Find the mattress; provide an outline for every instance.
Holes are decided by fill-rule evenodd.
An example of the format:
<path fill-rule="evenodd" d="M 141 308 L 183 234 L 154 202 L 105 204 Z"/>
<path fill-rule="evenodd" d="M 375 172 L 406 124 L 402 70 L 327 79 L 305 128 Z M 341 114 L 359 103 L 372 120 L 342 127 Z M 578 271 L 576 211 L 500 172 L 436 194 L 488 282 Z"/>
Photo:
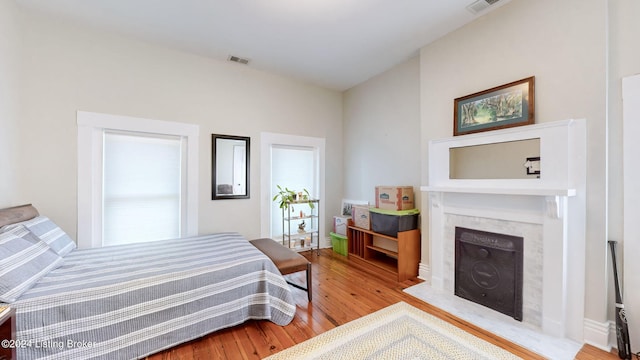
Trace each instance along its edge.
<path fill-rule="evenodd" d="M 286 325 L 293 319 L 295 308 L 290 287 L 271 261 L 238 233 L 218 233 L 211 235 L 91 249 L 75 249 L 64 257 L 64 263 L 48 273 L 11 305 L 16 309 L 17 355 L 19 359 L 136 359 L 202 336 L 220 329 L 230 327 L 252 319 L 269 320 L 279 325 Z"/>

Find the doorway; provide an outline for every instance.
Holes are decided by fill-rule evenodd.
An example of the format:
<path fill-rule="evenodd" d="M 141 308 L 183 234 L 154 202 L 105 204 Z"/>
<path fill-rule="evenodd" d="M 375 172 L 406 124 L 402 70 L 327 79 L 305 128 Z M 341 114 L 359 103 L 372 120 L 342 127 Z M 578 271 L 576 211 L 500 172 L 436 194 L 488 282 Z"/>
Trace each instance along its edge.
<path fill-rule="evenodd" d="M 288 188 L 296 192 L 300 192 L 306 189 L 312 198 L 323 199 L 325 182 L 324 173 L 325 139 L 309 137 L 269 133 L 261 133 L 261 236 L 278 240 L 282 238 L 282 212 L 277 203 L 271 200 L 277 191 L 277 185 Z M 319 238 L 324 240 L 324 206 L 320 205 L 319 218 Z"/>

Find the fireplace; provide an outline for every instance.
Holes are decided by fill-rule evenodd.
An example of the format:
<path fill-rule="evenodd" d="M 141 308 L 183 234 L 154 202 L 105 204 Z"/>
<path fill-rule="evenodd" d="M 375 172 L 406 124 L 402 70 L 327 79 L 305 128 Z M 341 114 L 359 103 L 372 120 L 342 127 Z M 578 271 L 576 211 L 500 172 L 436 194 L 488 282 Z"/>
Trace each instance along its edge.
<path fill-rule="evenodd" d="M 523 265 L 523 238 L 509 235 L 456 227 L 455 232 L 455 283 L 454 294 L 512 317 L 518 321 L 522 321 Z"/>
<path fill-rule="evenodd" d="M 541 330 L 544 334 L 581 341 L 587 338 L 598 338 L 607 332 L 598 322 L 586 321 L 584 303 L 585 296 L 586 222 L 586 121 L 582 119 L 542 123 L 460 136 L 430 140 L 428 150 L 428 185 L 420 187 L 429 197 L 422 202 L 428 202 L 428 235 L 423 240 L 423 259 L 420 264 L 420 277 L 428 280 L 435 290 L 441 290 L 453 296 L 456 291 L 456 279 L 455 228 L 459 227 L 522 237 L 522 313 L 509 316 L 494 312 L 507 323 L 521 323 L 512 317 L 521 317 L 521 322 Z M 451 179 L 450 156 L 452 148 L 517 141 L 540 138 L 541 177 L 533 179 Z M 475 251 L 481 257 L 487 247 L 481 244 Z M 490 276 L 491 270 L 482 276 Z M 465 242 L 464 247 L 472 247 Z"/>

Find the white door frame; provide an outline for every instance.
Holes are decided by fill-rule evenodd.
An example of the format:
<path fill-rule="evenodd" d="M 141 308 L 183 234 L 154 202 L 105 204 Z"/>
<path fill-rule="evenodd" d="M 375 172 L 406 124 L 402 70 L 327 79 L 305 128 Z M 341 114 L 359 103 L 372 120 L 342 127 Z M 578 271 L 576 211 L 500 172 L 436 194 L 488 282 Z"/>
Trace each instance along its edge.
<path fill-rule="evenodd" d="M 325 147 L 326 139 L 320 138 L 263 132 L 261 135 L 261 192 L 260 206 L 261 208 L 261 237 L 270 237 L 271 213 L 272 198 L 271 197 L 271 181 L 272 177 L 271 170 L 271 147 L 274 145 L 308 147 L 316 149 L 319 155 L 318 196 L 321 201 L 319 208 L 319 239 L 324 239 L 325 225 L 325 207 L 322 202 L 325 192 Z"/>
<path fill-rule="evenodd" d="M 640 245 L 638 219 L 640 215 L 640 190 L 637 184 L 640 176 L 640 169 L 637 164 L 637 155 L 640 151 L 640 145 L 636 139 L 640 132 L 640 74 L 622 78 L 623 98 L 623 182 L 624 194 L 623 215 L 624 219 L 622 249 L 623 259 L 623 299 L 627 320 L 631 324 L 640 324 L 640 267 L 637 256 L 640 251 Z M 630 335 L 631 350 L 635 353 L 640 350 L 640 333 L 631 330 Z"/>

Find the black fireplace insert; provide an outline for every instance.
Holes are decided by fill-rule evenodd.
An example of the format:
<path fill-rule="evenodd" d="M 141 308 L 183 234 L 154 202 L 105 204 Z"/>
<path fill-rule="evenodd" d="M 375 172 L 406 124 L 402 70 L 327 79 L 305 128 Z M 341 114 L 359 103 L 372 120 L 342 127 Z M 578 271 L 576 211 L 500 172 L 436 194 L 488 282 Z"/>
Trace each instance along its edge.
<path fill-rule="evenodd" d="M 456 227 L 455 232 L 455 295 L 485 306 L 522 321 L 523 256 L 523 238 L 509 235 Z"/>

